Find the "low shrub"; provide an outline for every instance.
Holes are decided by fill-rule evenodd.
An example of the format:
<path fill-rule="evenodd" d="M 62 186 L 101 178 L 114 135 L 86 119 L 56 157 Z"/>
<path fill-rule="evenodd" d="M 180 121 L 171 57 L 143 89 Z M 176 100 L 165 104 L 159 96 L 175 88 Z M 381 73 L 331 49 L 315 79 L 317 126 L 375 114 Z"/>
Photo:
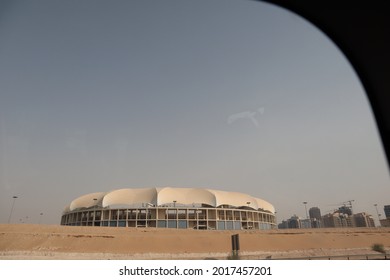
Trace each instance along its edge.
<path fill-rule="evenodd" d="M 372 245 L 372 250 L 378 252 L 382 253 L 386 253 L 385 249 L 384 248 L 383 244 L 379 244 L 377 243 Z"/>

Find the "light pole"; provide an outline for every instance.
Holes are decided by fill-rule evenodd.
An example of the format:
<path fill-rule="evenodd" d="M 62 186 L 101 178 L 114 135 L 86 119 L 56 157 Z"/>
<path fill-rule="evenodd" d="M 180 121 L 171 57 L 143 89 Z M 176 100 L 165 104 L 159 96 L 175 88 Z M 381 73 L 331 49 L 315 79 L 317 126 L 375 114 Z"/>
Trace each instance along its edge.
<path fill-rule="evenodd" d="M 308 217 L 307 208 L 307 202 L 306 201 L 304 202 L 303 203 L 305 207 L 306 219 L 310 218 Z"/>
<path fill-rule="evenodd" d="M 178 201 L 175 200 L 173 201 L 174 205 L 174 209 L 176 206 L 176 202 Z"/>
<path fill-rule="evenodd" d="M 13 196 L 13 201 L 9 217 L 8 221 L 8 225 L 10 223 L 14 207 L 16 199 L 19 198 L 17 196 Z"/>
<path fill-rule="evenodd" d="M 377 204 L 374 204 L 374 205 L 376 209 L 377 215 L 378 216 L 379 228 L 381 226 L 380 222 L 380 218 L 381 214 L 379 214 L 377 206 Z"/>
<path fill-rule="evenodd" d="M 42 220 L 43 213 L 42 212 L 40 213 L 39 224 L 41 224 L 41 220 Z"/>

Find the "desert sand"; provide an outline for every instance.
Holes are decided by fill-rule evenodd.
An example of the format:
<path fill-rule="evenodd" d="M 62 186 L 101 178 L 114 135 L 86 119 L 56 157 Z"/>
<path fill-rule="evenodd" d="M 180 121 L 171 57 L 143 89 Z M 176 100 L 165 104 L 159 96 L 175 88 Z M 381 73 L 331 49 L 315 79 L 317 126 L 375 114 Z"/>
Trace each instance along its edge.
<path fill-rule="evenodd" d="M 386 250 L 390 250 L 390 228 L 367 228 L 301 229 L 254 231 L 210 231 L 187 229 L 125 228 L 85 227 L 71 227 L 54 225 L 0 224 L 0 259 L 204 259 L 209 258 L 226 259 L 231 250 L 231 235 L 239 233 L 240 239 L 240 256 L 245 259 L 264 259 L 303 258 L 324 256 L 338 256 L 376 254 L 371 248 L 374 243 L 383 244 Z"/>

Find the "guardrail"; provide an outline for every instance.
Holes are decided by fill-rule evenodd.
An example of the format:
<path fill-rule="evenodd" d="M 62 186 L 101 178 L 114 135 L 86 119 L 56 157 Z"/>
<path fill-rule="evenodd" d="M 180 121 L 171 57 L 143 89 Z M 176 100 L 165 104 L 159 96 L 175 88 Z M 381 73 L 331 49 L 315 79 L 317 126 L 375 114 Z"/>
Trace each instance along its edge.
<path fill-rule="evenodd" d="M 357 255 L 343 255 L 321 256 L 315 256 L 297 257 L 281 258 L 269 256 L 264 258 L 263 256 L 261 257 L 253 255 L 252 256 L 248 255 L 240 256 L 240 259 L 246 259 L 251 260 L 258 259 L 279 260 L 390 260 L 390 255 L 388 254 L 361 254 Z"/>

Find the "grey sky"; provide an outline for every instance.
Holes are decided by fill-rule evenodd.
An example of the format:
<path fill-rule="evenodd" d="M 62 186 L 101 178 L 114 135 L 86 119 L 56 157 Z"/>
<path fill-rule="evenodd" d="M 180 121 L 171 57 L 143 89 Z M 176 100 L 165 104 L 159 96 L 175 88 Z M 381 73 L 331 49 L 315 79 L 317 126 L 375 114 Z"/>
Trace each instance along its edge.
<path fill-rule="evenodd" d="M 62 210 L 72 199 L 87 193 L 121 188 L 159 186 L 200 187 L 243 192 L 265 199 L 276 207 L 279 221 L 293 214 L 304 216 L 303 201 L 308 201 L 308 207 L 319 206 L 323 213 L 335 208 L 332 204 L 354 199 L 354 211 L 367 211 L 377 217 L 373 205 L 377 203 L 381 212 L 384 204 L 389 204 L 390 187 L 387 168 L 367 100 L 359 80 L 348 62 L 332 42 L 313 26 L 294 14 L 268 4 L 236 0 L 114 1 L 3 1 L 0 7 L 0 223 L 7 222 L 13 195 L 18 195 L 12 221 L 38 222 L 40 212 L 44 213 L 44 223 L 59 223 Z"/>

